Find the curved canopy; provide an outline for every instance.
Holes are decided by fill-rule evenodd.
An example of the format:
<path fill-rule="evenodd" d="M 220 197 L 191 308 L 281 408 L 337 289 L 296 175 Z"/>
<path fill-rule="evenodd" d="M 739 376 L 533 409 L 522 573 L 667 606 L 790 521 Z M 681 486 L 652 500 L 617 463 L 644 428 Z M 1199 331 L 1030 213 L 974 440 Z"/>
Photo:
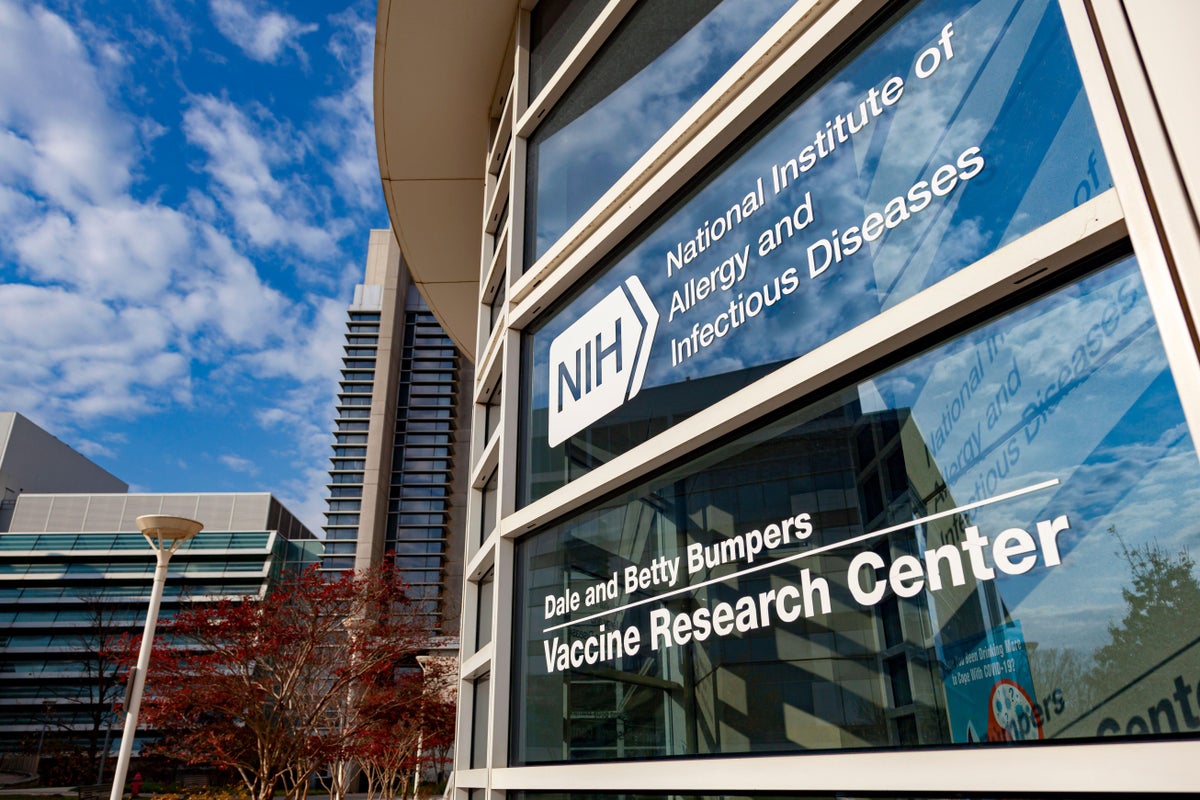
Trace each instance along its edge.
<path fill-rule="evenodd" d="M 418 289 L 448 334 L 468 357 L 474 356 L 477 317 L 484 190 L 491 110 L 499 76 L 509 74 L 505 62 L 517 9 L 517 0 L 478 2 L 411 0 L 381 0 L 378 5 L 374 71 L 375 128 L 380 171 L 391 224 Z"/>

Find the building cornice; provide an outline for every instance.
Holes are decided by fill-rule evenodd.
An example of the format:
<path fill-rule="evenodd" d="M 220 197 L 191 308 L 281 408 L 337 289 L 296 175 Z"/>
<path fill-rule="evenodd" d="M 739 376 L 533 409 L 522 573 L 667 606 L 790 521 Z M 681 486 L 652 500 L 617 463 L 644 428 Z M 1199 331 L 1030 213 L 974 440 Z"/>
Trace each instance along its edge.
<path fill-rule="evenodd" d="M 474 355 L 479 289 L 479 266 L 487 152 L 491 125 L 489 111 L 497 94 L 497 75 L 508 74 L 503 61 L 509 55 L 517 0 L 497 0 L 481 3 L 380 0 L 378 5 L 374 73 L 375 126 L 380 175 L 391 224 L 419 291 L 462 353 Z"/>

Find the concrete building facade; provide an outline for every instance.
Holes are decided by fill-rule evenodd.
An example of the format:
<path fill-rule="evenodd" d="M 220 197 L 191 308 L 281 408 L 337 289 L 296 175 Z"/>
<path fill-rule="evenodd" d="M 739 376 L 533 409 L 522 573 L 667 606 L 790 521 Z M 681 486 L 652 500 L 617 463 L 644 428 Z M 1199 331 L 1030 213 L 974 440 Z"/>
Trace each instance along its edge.
<path fill-rule="evenodd" d="M 1192 2 L 1115 0 L 512 0 L 474 6 L 380 0 L 375 69 L 377 147 L 391 222 L 414 282 L 451 339 L 475 355 L 455 796 L 461 800 L 619 796 L 1020 796 L 1052 794 L 1195 793 L 1200 741 L 1200 461 L 1194 443 L 1200 424 L 1200 165 L 1191 143 L 1200 124 L 1191 98 L 1200 10 Z"/>
<path fill-rule="evenodd" d="M 126 492 L 129 486 L 19 413 L 11 412 L 0 412 L 0 489 L 4 493 L 0 500 L 0 531 L 5 530 L 10 520 L 17 496 L 23 492 Z"/>
<path fill-rule="evenodd" d="M 463 358 L 415 289 L 391 229 L 371 231 L 364 282 L 356 286 L 354 299 L 349 308 L 331 465 L 323 570 L 330 572 L 371 567 L 390 553 L 413 596 L 427 604 L 430 625 L 449 636 L 457 636 L 465 521 L 469 407 L 466 393 L 472 382 L 471 362 Z"/>

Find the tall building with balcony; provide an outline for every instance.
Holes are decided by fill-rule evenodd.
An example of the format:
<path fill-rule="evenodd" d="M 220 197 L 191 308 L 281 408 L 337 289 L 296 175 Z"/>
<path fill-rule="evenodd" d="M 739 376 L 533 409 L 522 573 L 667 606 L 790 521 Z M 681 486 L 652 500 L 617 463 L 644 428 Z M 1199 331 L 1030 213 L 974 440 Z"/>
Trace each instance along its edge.
<path fill-rule="evenodd" d="M 457 636 L 465 506 L 465 475 L 469 429 L 469 406 L 460 395 L 471 383 L 473 371 L 425 303 L 410 275 L 391 230 L 372 230 L 370 235 L 365 276 L 349 307 L 331 465 L 323 569 L 329 573 L 366 568 L 390 556 L 409 587 L 411 597 L 424 601 L 431 626 L 452 636 Z"/>

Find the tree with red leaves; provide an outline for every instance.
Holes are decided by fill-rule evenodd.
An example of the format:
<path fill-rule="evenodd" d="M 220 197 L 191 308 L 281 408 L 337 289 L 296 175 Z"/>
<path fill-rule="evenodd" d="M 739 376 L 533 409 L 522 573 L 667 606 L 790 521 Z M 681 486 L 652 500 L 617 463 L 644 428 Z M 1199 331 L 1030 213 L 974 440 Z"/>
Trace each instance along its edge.
<path fill-rule="evenodd" d="M 391 800 L 406 796 L 410 785 L 415 787 L 422 770 L 429 766 L 442 768 L 453 739 L 455 708 L 452 679 L 458 665 L 451 659 L 431 657 L 420 659 L 422 669 L 406 671 L 393 685 L 381 687 L 377 707 L 381 709 L 355 738 L 353 749 L 357 761 L 367 778 L 369 800 Z M 397 695 L 411 699 L 403 703 L 388 702 Z"/>
<path fill-rule="evenodd" d="M 255 800 L 269 800 L 278 789 L 299 800 L 306 796 L 309 777 L 330 760 L 343 757 L 382 714 L 394 715 L 427 690 L 398 680 L 433 645 L 433 636 L 419 616 L 420 604 L 408 601 L 395 571 L 386 566 L 329 582 L 313 569 L 291 577 L 260 600 L 228 601 L 187 609 L 162 626 L 163 634 L 154 650 L 142 714 L 145 724 L 165 733 L 158 750 L 192 764 L 208 764 L 235 769 Z"/>

